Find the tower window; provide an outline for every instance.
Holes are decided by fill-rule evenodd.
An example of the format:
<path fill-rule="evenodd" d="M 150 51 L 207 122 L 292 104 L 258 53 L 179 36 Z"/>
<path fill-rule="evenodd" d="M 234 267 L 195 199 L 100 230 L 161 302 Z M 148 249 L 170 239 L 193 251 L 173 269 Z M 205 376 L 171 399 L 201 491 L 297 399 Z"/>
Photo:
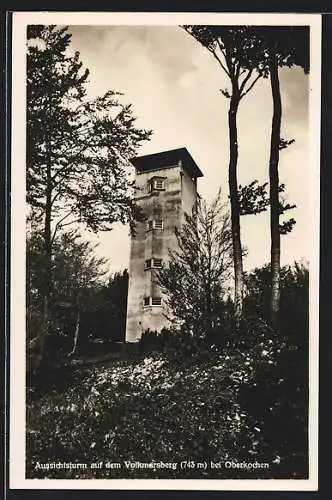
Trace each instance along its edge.
<path fill-rule="evenodd" d="M 148 220 L 146 224 L 146 230 L 148 231 L 153 229 L 153 220 Z"/>
<path fill-rule="evenodd" d="M 161 306 L 162 304 L 162 299 L 159 297 L 155 297 L 147 296 L 149 297 L 144 297 L 144 307 L 151 306 Z"/>
<path fill-rule="evenodd" d="M 162 266 L 162 259 L 158 258 L 154 258 L 150 259 L 147 259 L 145 262 L 145 269 L 161 268 Z"/>
<path fill-rule="evenodd" d="M 150 269 L 152 266 L 152 259 L 149 259 L 145 261 L 145 269 Z"/>
<path fill-rule="evenodd" d="M 153 178 L 152 178 L 149 184 L 149 190 L 150 192 L 156 190 L 158 191 L 166 189 L 165 188 L 165 178 L 161 177 L 155 177 Z"/>
<path fill-rule="evenodd" d="M 154 230 L 163 230 L 163 220 L 156 220 L 155 219 L 147 221 L 146 225 L 146 229 L 147 231 Z"/>
<path fill-rule="evenodd" d="M 164 180 L 160 179 L 155 179 L 154 182 L 154 189 L 159 190 L 160 190 L 164 189 L 165 185 Z"/>
<path fill-rule="evenodd" d="M 163 220 L 153 220 L 153 229 L 160 230 L 164 229 L 163 228 Z"/>

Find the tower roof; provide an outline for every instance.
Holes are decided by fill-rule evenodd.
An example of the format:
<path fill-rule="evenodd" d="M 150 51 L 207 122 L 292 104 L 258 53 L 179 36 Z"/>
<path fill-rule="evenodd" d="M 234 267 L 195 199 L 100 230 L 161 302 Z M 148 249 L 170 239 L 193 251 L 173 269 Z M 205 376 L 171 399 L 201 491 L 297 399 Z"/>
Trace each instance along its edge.
<path fill-rule="evenodd" d="M 153 154 L 133 158 L 130 160 L 138 172 L 144 172 L 156 170 L 169 167 L 174 165 L 181 161 L 184 168 L 192 178 L 202 177 L 203 174 L 190 154 L 184 146 L 183 148 L 174 149 Z"/>

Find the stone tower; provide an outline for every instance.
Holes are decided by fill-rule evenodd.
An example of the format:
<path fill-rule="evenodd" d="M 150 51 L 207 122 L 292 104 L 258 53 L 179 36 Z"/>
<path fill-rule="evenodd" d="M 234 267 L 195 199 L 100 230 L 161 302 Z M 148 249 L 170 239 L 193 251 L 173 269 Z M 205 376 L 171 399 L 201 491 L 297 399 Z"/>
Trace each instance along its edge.
<path fill-rule="evenodd" d="M 168 248 L 173 249 L 177 247 L 175 227 L 180 227 L 184 220 L 184 213 L 191 214 L 197 202 L 197 178 L 203 175 L 186 148 L 182 148 L 134 158 L 132 162 L 136 170 L 135 186 L 137 190 L 136 199 L 137 204 L 143 210 L 146 220 L 136 224 L 135 234 L 131 238 L 131 244 L 126 331 L 126 342 L 138 342 L 145 330 L 159 331 L 164 327 L 169 326 L 169 321 L 165 315 L 169 316 L 170 311 L 166 311 L 162 292 L 156 281 L 156 274 L 162 265 L 168 262 Z"/>

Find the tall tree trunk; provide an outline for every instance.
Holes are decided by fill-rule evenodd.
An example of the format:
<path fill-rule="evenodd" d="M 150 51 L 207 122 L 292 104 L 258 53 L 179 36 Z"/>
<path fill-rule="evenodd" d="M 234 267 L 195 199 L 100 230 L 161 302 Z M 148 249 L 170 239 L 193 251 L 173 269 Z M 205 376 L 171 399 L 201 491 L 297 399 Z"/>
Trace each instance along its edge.
<path fill-rule="evenodd" d="M 234 304 L 235 324 L 238 327 L 242 318 L 243 292 L 243 270 L 242 251 L 240 229 L 240 207 L 238 195 L 237 170 L 238 156 L 237 121 L 237 114 L 239 102 L 238 90 L 233 87 L 233 94 L 231 98 L 228 115 L 229 131 L 229 145 L 230 149 L 229 168 L 229 188 L 231 208 L 231 225 L 232 233 L 233 255 L 235 283 Z"/>
<path fill-rule="evenodd" d="M 208 254 L 207 285 L 206 295 L 207 309 L 207 329 L 209 335 L 212 328 L 212 280 L 211 276 L 212 256 L 212 249 L 211 234 L 211 230 L 208 226 L 206 233 L 208 248 Z"/>
<path fill-rule="evenodd" d="M 278 171 L 279 157 L 280 135 L 282 111 L 277 59 L 274 47 L 270 47 L 270 79 L 273 102 L 273 112 L 270 147 L 269 175 L 270 189 L 270 222 L 271 244 L 271 300 L 270 304 L 271 324 L 277 326 L 280 298 L 280 242 L 279 219 L 279 176 Z"/>
<path fill-rule="evenodd" d="M 45 220 L 44 218 L 44 267 L 43 271 L 44 275 L 43 280 L 43 312 L 41 330 L 40 328 L 38 343 L 38 348 L 35 363 L 35 367 L 38 368 L 42 362 L 44 357 L 45 343 L 48 335 L 50 314 L 52 278 L 52 252 L 51 229 L 52 192 L 51 167 L 49 163 L 46 167 L 47 184 L 46 189 Z"/>
<path fill-rule="evenodd" d="M 74 354 L 76 350 L 77 346 L 79 333 L 80 323 L 80 307 L 78 307 L 76 319 L 76 324 L 74 338 L 74 342 L 72 351 L 68 354 L 70 355 Z"/>

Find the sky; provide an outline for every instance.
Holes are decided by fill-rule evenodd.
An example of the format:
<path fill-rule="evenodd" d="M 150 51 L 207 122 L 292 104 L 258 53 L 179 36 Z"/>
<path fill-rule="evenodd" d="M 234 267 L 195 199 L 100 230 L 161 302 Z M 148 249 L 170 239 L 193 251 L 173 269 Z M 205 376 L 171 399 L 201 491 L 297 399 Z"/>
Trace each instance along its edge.
<path fill-rule="evenodd" d="M 228 86 L 227 77 L 211 54 L 179 26 L 70 26 L 69 30 L 72 35 L 71 48 L 80 52 L 83 63 L 90 71 L 88 93 L 91 97 L 101 95 L 110 89 L 123 92 L 123 103 L 131 103 L 139 127 L 153 130 L 152 138 L 141 147 L 137 155 L 143 155 L 180 147 L 186 147 L 204 174 L 198 181 L 199 194 L 209 201 L 214 198 L 220 186 L 226 200 L 228 193 L 228 136 L 227 113 L 229 101 L 221 94 L 220 89 Z M 283 114 L 281 136 L 286 139 L 295 139 L 295 143 L 285 150 L 281 151 L 279 169 L 280 182 L 286 183 L 286 199 L 297 207 L 288 214 L 297 220 L 292 233 L 281 237 L 281 265 L 288 264 L 302 259 L 309 260 L 310 234 L 308 221 L 309 211 L 309 141 L 308 124 L 309 78 L 301 68 L 280 69 L 280 78 Z M 239 147 L 238 180 L 241 185 L 257 179 L 261 182 L 268 182 L 268 165 L 272 110 L 272 101 L 269 80 L 261 80 L 241 102 L 238 115 L 238 137 Z M 241 217 L 241 230 L 242 242 L 249 252 L 244 261 L 244 269 L 248 270 L 268 262 L 270 257 L 269 213 Z M 112 231 L 86 236 L 99 243 L 97 250 L 98 254 L 108 258 L 111 273 L 128 268 L 130 241 L 128 228 L 117 223 Z"/>

